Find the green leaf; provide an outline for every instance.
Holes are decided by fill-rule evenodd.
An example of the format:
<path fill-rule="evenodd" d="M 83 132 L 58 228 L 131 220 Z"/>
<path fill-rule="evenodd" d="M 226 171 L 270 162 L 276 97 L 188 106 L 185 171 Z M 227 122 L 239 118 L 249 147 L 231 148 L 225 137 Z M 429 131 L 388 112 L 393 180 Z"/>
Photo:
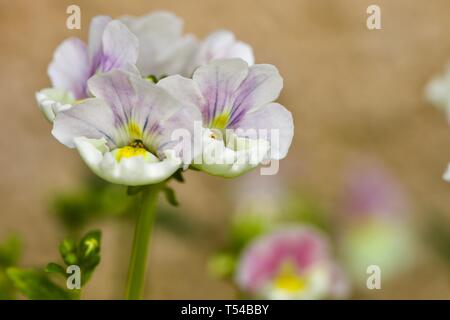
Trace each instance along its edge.
<path fill-rule="evenodd" d="M 7 239 L 4 243 L 0 245 L 0 268 L 5 268 L 16 265 L 20 257 L 22 245 L 20 239 L 16 236 L 12 236 Z"/>
<path fill-rule="evenodd" d="M 60 253 L 66 265 L 76 265 L 80 262 L 79 261 L 77 253 L 77 247 L 76 242 L 70 239 L 66 239 L 61 242 L 59 249 Z"/>
<path fill-rule="evenodd" d="M 165 195 L 168 202 L 174 206 L 179 206 L 179 204 L 176 198 L 176 197 L 175 193 L 173 189 L 169 187 L 165 187 L 163 190 Z"/>
<path fill-rule="evenodd" d="M 91 256 L 100 252 L 101 233 L 102 232 L 98 230 L 94 230 L 85 234 L 85 235 L 81 240 L 79 245 L 80 247 L 80 258 L 84 260 Z"/>
<path fill-rule="evenodd" d="M 74 293 L 71 293 L 52 282 L 44 273 L 36 270 L 28 270 L 16 268 L 7 268 L 7 274 L 17 289 L 28 298 L 34 300 L 69 300 L 75 297 Z"/>
<path fill-rule="evenodd" d="M 63 275 L 65 277 L 67 277 L 67 275 L 66 271 L 64 267 L 56 263 L 50 262 L 52 263 L 47 264 L 46 269 L 45 267 L 45 272 L 50 273 L 55 273 Z"/>
<path fill-rule="evenodd" d="M 81 284 L 84 285 L 90 278 L 95 269 L 100 262 L 101 236 L 101 231 L 95 230 L 87 233 L 81 240 L 79 244 L 78 257 L 80 262 L 81 274 Z"/>
<path fill-rule="evenodd" d="M 16 298 L 16 291 L 14 286 L 12 282 L 6 274 L 6 271 L 2 270 L 0 270 L 0 300 L 12 300 Z"/>

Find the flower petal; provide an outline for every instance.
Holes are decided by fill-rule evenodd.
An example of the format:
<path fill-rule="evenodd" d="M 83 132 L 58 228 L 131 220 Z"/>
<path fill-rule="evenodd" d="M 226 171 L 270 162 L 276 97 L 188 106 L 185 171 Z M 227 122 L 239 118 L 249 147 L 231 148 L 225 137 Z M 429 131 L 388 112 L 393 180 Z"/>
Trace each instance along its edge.
<path fill-rule="evenodd" d="M 139 46 L 139 42 L 135 35 L 131 32 L 128 29 L 123 23 L 117 20 L 109 22 L 105 28 L 102 39 L 103 53 L 99 66 L 97 66 L 97 70 L 100 70 L 104 72 L 115 69 L 127 68 L 130 65 L 134 65 L 138 58 Z"/>
<path fill-rule="evenodd" d="M 194 160 L 193 166 L 198 169 L 213 175 L 230 178 L 239 176 L 249 171 L 259 165 L 263 160 L 269 149 L 269 144 L 264 140 L 256 140 L 237 137 L 231 134 L 227 144 L 221 139 L 212 138 L 213 132 L 208 129 L 204 129 L 203 138 L 202 154 L 198 155 Z"/>
<path fill-rule="evenodd" d="M 293 139 L 294 129 L 292 114 L 284 107 L 277 103 L 270 103 L 252 112 L 246 114 L 236 127 L 232 126 L 234 128 L 237 135 L 247 137 L 254 139 L 264 139 L 269 141 L 271 146 L 270 157 L 272 159 L 281 159 L 286 156 Z"/>
<path fill-rule="evenodd" d="M 69 38 L 59 45 L 54 54 L 53 59 L 48 68 L 48 74 L 51 80 L 53 87 L 71 92 L 76 99 L 81 99 L 86 97 L 86 82 L 89 77 L 90 68 L 87 49 L 85 43 L 76 38 Z"/>
<path fill-rule="evenodd" d="M 117 69 L 109 72 L 98 74 L 89 79 L 88 84 L 88 89 L 91 94 L 97 98 L 103 99 L 110 108 L 114 115 L 114 122 L 117 127 L 124 126 L 127 124 L 131 117 L 133 107 L 137 105 L 137 99 L 136 92 L 130 80 L 133 75 Z"/>
<path fill-rule="evenodd" d="M 250 67 L 248 75 L 244 81 L 241 84 L 235 95 L 233 102 L 231 116 L 229 122 L 230 125 L 237 125 L 245 115 L 248 112 L 253 111 L 266 104 L 272 102 L 277 99 L 283 86 L 283 80 L 275 66 L 264 64 L 258 64 Z"/>
<path fill-rule="evenodd" d="M 188 106 L 194 109 L 198 109 L 198 106 L 201 106 L 205 104 L 205 100 L 196 82 L 191 79 L 183 77 L 179 75 L 174 75 L 165 78 L 161 80 L 157 83 L 157 86 L 163 88 L 179 101 Z"/>
<path fill-rule="evenodd" d="M 73 96 L 70 92 L 64 90 L 52 88 L 48 88 L 40 91 L 36 93 L 36 99 L 41 110 L 47 119 L 52 123 L 57 113 L 71 108 L 75 100 Z"/>
<path fill-rule="evenodd" d="M 187 75 L 185 69 L 193 55 L 196 48 L 196 41 L 194 37 L 190 35 L 182 37 L 183 21 L 175 15 L 167 11 L 157 11 L 141 17 L 125 16 L 120 19 L 137 37 L 140 43 L 139 54 L 137 65 L 140 72 L 144 75 L 154 75 L 158 77 L 163 75 L 180 74 Z"/>
<path fill-rule="evenodd" d="M 75 147 L 74 138 L 81 137 L 85 137 L 91 139 L 99 139 L 103 138 L 107 140 L 108 147 L 112 148 L 125 143 L 120 137 L 114 124 L 114 115 L 110 107 L 103 100 L 92 98 L 87 99 L 67 110 L 57 114 L 54 120 L 52 133 L 56 139 L 65 145 L 71 148 Z"/>
<path fill-rule="evenodd" d="M 216 59 L 235 58 L 240 58 L 247 62 L 249 66 L 254 64 L 254 57 L 252 48 L 246 43 L 236 40 L 235 36 L 232 32 L 225 30 L 219 30 L 210 34 L 201 44 L 198 50 L 196 60 L 196 66 L 206 64 Z"/>
<path fill-rule="evenodd" d="M 95 16 L 92 20 L 90 25 L 88 47 L 90 60 L 92 61 L 94 65 L 97 65 L 98 63 L 97 59 L 101 59 L 101 57 L 103 50 L 102 40 L 104 31 L 109 22 L 112 20 L 110 16 Z"/>
<path fill-rule="evenodd" d="M 165 159 L 161 161 L 155 158 L 151 157 L 146 158 L 142 156 L 136 156 L 128 158 L 124 158 L 119 161 L 114 157 L 113 153 L 109 152 L 105 139 L 96 140 L 88 139 L 82 137 L 78 137 L 74 141 L 77 148 L 80 154 L 83 159 L 93 172 L 102 178 L 110 182 L 120 184 L 134 186 L 153 184 L 158 183 L 168 178 L 180 168 L 181 164 L 181 159 L 175 156 L 173 152 L 166 151 L 165 155 Z"/>
<path fill-rule="evenodd" d="M 248 75 L 248 66 L 246 62 L 240 59 L 229 59 L 225 60 L 216 60 L 207 65 L 201 66 L 194 72 L 193 79 L 198 85 L 205 99 L 205 105 L 199 106 L 202 113 L 205 124 L 209 126 L 215 117 L 219 116 L 225 112 L 229 112 L 234 103 L 235 94 L 241 84 Z"/>

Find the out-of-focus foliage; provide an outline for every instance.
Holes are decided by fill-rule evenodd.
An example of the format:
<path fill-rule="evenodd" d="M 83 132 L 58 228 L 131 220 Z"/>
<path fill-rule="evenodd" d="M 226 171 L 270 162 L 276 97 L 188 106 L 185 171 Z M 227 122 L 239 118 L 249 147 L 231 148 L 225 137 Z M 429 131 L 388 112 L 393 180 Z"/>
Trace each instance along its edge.
<path fill-rule="evenodd" d="M 75 232 L 81 229 L 94 220 L 109 217 L 119 217 L 136 212 L 133 197 L 127 196 L 126 187 L 118 185 L 107 183 L 97 177 L 91 176 L 77 189 L 61 193 L 54 198 L 52 208 L 58 218 L 69 231 Z"/>
<path fill-rule="evenodd" d="M 56 195 L 52 202 L 52 210 L 56 216 L 61 222 L 69 233 L 76 234 L 81 230 L 88 227 L 89 224 L 98 220 L 116 218 L 131 219 L 138 212 L 137 203 L 135 196 L 142 191 L 142 187 L 128 187 L 108 183 L 91 174 L 80 187 Z M 192 233 L 193 229 L 193 225 L 179 213 L 179 209 L 165 205 L 158 207 L 156 223 L 174 233 L 183 236 Z M 167 201 L 174 206 L 179 206 L 174 191 L 170 187 L 166 186 L 163 191 Z M 173 177 L 177 182 L 184 182 L 181 172 L 176 172 Z"/>
<path fill-rule="evenodd" d="M 76 295 L 64 289 L 50 280 L 47 274 L 40 270 L 32 269 L 23 269 L 14 267 L 8 269 L 7 272 L 8 276 L 19 291 L 28 298 L 32 300 L 66 300 L 73 299 Z"/>
<path fill-rule="evenodd" d="M 447 265 L 450 269 L 450 225 L 441 213 L 433 213 L 429 216 L 431 216 L 425 236 L 426 236 L 426 243 L 429 243 L 432 249 Z"/>
<path fill-rule="evenodd" d="M 81 273 L 81 286 L 85 285 L 89 280 L 100 261 L 101 235 L 101 231 L 90 231 L 84 235 L 82 239 L 78 242 L 71 239 L 66 239 L 62 241 L 59 247 L 59 251 L 64 264 L 53 263 L 49 263 L 44 270 L 38 269 L 24 269 L 16 267 L 11 267 L 6 270 L 8 277 L 15 288 L 28 298 L 33 300 L 37 299 L 42 300 L 59 300 L 78 299 L 81 292 L 77 289 L 70 290 L 66 288 L 66 282 L 71 274 L 66 272 L 67 267 L 74 265 L 79 266 Z M 51 274 L 57 274 L 62 276 L 65 281 L 62 285 L 53 280 Z"/>
<path fill-rule="evenodd" d="M 6 269 L 16 266 L 19 261 L 21 254 L 22 249 L 22 245 L 20 239 L 16 236 L 11 236 L 2 243 L 0 245 L 0 300 L 6 300 L 15 299 L 16 295 L 16 291 L 14 286 L 12 282 L 9 278 L 6 273 Z"/>

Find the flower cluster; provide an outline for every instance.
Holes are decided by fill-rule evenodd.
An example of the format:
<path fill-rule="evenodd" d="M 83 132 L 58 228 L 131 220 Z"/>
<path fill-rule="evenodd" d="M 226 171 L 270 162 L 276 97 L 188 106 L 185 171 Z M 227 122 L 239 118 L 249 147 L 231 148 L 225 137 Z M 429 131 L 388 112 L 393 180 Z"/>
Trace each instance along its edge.
<path fill-rule="evenodd" d="M 52 133 L 58 141 L 71 148 L 77 148 L 84 161 L 97 175 L 110 182 L 134 186 L 152 184 L 166 180 L 179 169 L 193 167 L 214 175 L 233 177 L 243 174 L 266 160 L 277 160 L 286 156 L 293 137 L 293 122 L 291 113 L 275 101 L 279 95 L 284 82 L 275 66 L 255 63 L 250 45 L 237 40 L 230 31 L 216 31 L 200 42 L 192 35 L 183 35 L 181 20 L 169 12 L 156 12 L 142 17 L 125 17 L 115 20 L 106 16 L 94 17 L 90 26 L 88 44 L 76 38 L 66 39 L 56 50 L 47 71 L 53 86 L 36 93 L 37 101 L 46 118 L 53 123 Z"/>

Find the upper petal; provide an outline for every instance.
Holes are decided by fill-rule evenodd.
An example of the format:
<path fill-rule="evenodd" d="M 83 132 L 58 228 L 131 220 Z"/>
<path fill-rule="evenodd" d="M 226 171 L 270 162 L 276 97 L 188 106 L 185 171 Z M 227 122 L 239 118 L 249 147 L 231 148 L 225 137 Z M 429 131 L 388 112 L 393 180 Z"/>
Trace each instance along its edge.
<path fill-rule="evenodd" d="M 198 50 L 196 60 L 196 66 L 206 64 L 216 59 L 235 58 L 240 58 L 247 62 L 250 66 L 254 64 L 254 57 L 252 48 L 247 44 L 237 40 L 232 32 L 225 30 L 219 30 L 210 34 L 201 44 Z"/>
<path fill-rule="evenodd" d="M 53 87 L 66 90 L 72 93 L 76 99 L 81 99 L 86 97 L 86 82 L 89 77 L 90 68 L 88 54 L 86 46 L 84 42 L 77 38 L 69 38 L 59 45 L 54 54 L 53 59 L 48 68 L 48 74 L 51 80 Z"/>
<path fill-rule="evenodd" d="M 277 103 L 270 103 L 254 111 L 247 113 L 238 124 L 232 128 L 242 130 L 236 130 L 236 135 L 244 136 L 255 139 L 256 138 L 267 140 L 269 141 L 271 146 L 270 155 L 270 159 L 281 159 L 286 156 L 293 139 L 294 127 L 292 114 L 284 107 Z"/>
<path fill-rule="evenodd" d="M 193 79 L 198 85 L 202 94 L 205 99 L 204 105 L 200 106 L 204 121 L 206 125 L 210 125 L 214 118 L 230 111 L 234 102 L 235 95 L 237 90 L 248 74 L 248 66 L 246 62 L 240 59 L 227 59 L 225 60 L 216 60 L 207 65 L 201 66 L 194 72 Z"/>
<path fill-rule="evenodd" d="M 113 70 L 113 71 L 98 74 L 89 79 L 88 84 L 88 89 L 91 94 L 96 97 L 104 100 L 111 110 L 111 111 L 114 116 L 114 122 L 118 127 L 126 125 L 130 119 L 132 110 L 135 105 L 137 105 L 137 98 L 135 90 L 130 80 L 130 78 L 135 76 L 121 70 Z"/>
<path fill-rule="evenodd" d="M 102 40 L 104 31 L 109 22 L 112 20 L 110 16 L 97 16 L 92 19 L 90 26 L 89 33 L 88 48 L 89 52 L 89 56 L 93 64 L 97 64 L 96 59 L 100 59 L 102 54 L 103 49 Z"/>
<path fill-rule="evenodd" d="M 234 96 L 231 114 L 229 122 L 230 126 L 239 124 L 239 123 L 246 113 L 254 110 L 277 99 L 283 86 L 283 80 L 275 66 L 266 64 L 258 64 L 250 67 L 248 75 L 239 87 Z"/>
<path fill-rule="evenodd" d="M 121 22 L 117 20 L 115 20 L 108 23 L 104 30 L 102 40 L 103 52 L 97 70 L 105 72 L 110 70 L 128 68 L 128 66 L 136 64 L 138 58 L 139 46 L 139 42 L 135 35 Z"/>
<path fill-rule="evenodd" d="M 182 37 L 183 22 L 180 18 L 168 11 L 157 11 L 141 17 L 126 16 L 119 19 L 135 34 L 139 40 L 140 48 L 137 64 L 139 71 L 144 75 L 154 75 L 158 77 L 163 75 L 180 74 L 184 74 L 186 66 L 192 57 L 196 47 L 196 39 L 192 36 Z"/>

